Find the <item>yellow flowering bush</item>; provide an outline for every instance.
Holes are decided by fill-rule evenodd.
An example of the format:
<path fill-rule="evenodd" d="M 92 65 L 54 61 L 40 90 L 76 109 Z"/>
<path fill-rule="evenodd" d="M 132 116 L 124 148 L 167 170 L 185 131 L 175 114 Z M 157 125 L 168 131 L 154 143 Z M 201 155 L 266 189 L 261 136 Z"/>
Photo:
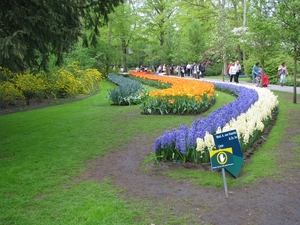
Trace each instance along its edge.
<path fill-rule="evenodd" d="M 10 80 L 14 76 L 12 72 L 8 69 L 0 66 L 0 80 L 5 81 L 6 81 Z"/>
<path fill-rule="evenodd" d="M 9 82 L 5 82 L 1 84 L 0 85 L 0 103 L 15 104 L 17 98 L 18 99 L 23 99 L 25 98 L 21 92 L 17 89 L 13 83 Z"/>
<path fill-rule="evenodd" d="M 98 82 L 103 78 L 102 74 L 96 69 L 91 69 L 81 70 L 79 67 L 77 62 L 75 62 L 63 69 L 54 72 L 51 76 L 49 81 L 51 86 L 52 93 L 57 97 L 63 97 L 75 96 L 79 94 L 87 94 L 99 88 Z"/>
<path fill-rule="evenodd" d="M 43 73 L 33 74 L 29 73 L 21 74 L 14 74 L 7 70 L 0 68 L 1 79 L 6 81 L 1 84 L 0 82 L 0 103 L 6 103 L 13 104 L 16 98 L 25 99 L 27 104 L 29 104 L 30 99 L 34 97 L 43 98 L 63 98 L 73 96 L 80 94 L 88 94 L 100 88 L 99 81 L 104 78 L 100 72 L 96 69 L 91 69 L 81 70 L 79 67 L 77 62 L 75 62 L 65 68 L 54 71 L 50 74 Z"/>
<path fill-rule="evenodd" d="M 15 86 L 23 95 L 25 98 L 27 106 L 28 105 L 31 98 L 38 96 L 43 96 L 46 89 L 46 83 L 43 78 L 42 78 L 38 75 L 35 76 L 35 75 L 28 73 L 26 74 L 18 74 L 13 80 Z"/>

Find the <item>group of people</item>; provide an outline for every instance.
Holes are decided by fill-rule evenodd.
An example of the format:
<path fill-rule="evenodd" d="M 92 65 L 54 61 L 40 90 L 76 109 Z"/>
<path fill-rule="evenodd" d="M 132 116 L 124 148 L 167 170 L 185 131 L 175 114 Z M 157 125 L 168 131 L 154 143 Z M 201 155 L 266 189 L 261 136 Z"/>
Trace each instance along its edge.
<path fill-rule="evenodd" d="M 232 82 L 234 80 L 235 83 L 239 83 L 239 76 L 241 73 L 241 66 L 239 62 L 240 61 L 235 61 L 237 62 L 230 62 L 227 68 L 227 73 L 230 77 L 230 82 Z"/>
<path fill-rule="evenodd" d="M 263 74 L 263 69 L 259 66 L 259 62 L 256 62 L 252 69 L 252 82 L 255 83 L 256 83 L 257 78 L 262 79 L 262 75 L 264 75 L 264 79 L 267 79 L 266 83 L 267 81 L 268 83 L 268 78 L 266 74 Z M 288 71 L 284 61 L 279 66 L 277 70 L 278 72 L 278 78 L 280 78 L 280 85 L 283 86 L 287 75 L 288 75 Z"/>
<path fill-rule="evenodd" d="M 145 68 L 142 64 L 140 67 L 138 65 L 135 70 L 137 72 L 148 72 L 148 66 L 145 66 Z"/>
<path fill-rule="evenodd" d="M 269 80 L 267 74 L 264 74 L 262 68 L 259 67 L 259 62 L 255 63 L 255 64 L 252 69 L 252 80 L 253 84 L 257 84 L 257 86 L 260 86 L 267 87 L 269 83 Z"/>
<path fill-rule="evenodd" d="M 187 76 L 192 77 L 198 79 L 200 79 L 200 77 L 204 78 L 205 71 L 206 69 L 204 65 L 204 64 L 194 62 L 193 64 L 187 63 L 189 64 L 183 64 L 180 66 L 178 65 L 175 69 L 174 73 L 175 73 L 179 74 L 177 75 L 182 77 Z"/>
<path fill-rule="evenodd" d="M 206 68 L 205 68 L 204 64 L 194 62 L 194 63 L 190 64 L 192 63 L 183 64 L 175 66 L 176 65 L 172 64 L 169 66 L 164 64 L 157 67 L 157 69 L 155 65 L 155 70 L 157 74 L 162 73 L 164 73 L 172 75 L 178 74 L 178 76 L 183 77 L 188 76 L 199 79 L 201 76 L 203 79 L 205 72 Z"/>

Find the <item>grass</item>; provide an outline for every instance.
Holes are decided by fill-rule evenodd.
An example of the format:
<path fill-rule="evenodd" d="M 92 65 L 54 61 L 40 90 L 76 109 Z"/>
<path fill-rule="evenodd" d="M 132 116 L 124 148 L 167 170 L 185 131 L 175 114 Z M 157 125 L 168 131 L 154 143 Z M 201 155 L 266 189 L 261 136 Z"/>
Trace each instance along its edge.
<path fill-rule="evenodd" d="M 122 150 L 122 146 L 141 133 L 150 135 L 154 138 L 153 133 L 158 136 L 168 129 L 177 128 L 181 125 L 190 125 L 197 116 L 163 116 L 141 115 L 139 106 L 110 106 L 110 102 L 106 98 L 108 88 L 114 88 L 112 84 L 105 82 L 102 91 L 96 95 L 83 100 L 46 108 L 0 116 L 0 175 L 0 196 L 1 200 L 0 211 L 0 224 L 106 224 L 142 224 L 160 223 L 164 218 L 164 206 L 145 200 L 123 199 L 118 194 L 122 191 L 112 185 L 108 179 L 103 182 L 87 181 L 73 182 L 74 179 L 88 169 L 83 166 L 88 160 L 104 156 L 111 150 Z M 239 180 L 244 183 L 250 182 L 273 173 L 272 166 L 274 166 L 270 148 L 276 146 L 281 141 L 277 138 L 277 133 L 285 129 L 288 124 L 287 113 L 290 108 L 295 107 L 292 103 L 284 102 L 281 106 L 278 121 L 269 138 L 271 141 L 266 143 L 261 151 L 253 156 L 253 162 L 243 168 L 244 174 Z M 210 173 L 178 171 L 168 175 L 181 179 L 187 177 L 193 180 L 198 185 L 207 185 L 220 186 L 222 182 L 218 173 Z M 216 105 L 200 116 L 207 116 L 211 111 L 235 99 L 231 96 L 219 92 Z M 184 224 L 185 218 L 177 215 L 169 215 L 169 224 Z M 237 185 L 239 181 L 229 178 L 229 185 Z M 259 162 L 264 158 L 264 163 Z"/>

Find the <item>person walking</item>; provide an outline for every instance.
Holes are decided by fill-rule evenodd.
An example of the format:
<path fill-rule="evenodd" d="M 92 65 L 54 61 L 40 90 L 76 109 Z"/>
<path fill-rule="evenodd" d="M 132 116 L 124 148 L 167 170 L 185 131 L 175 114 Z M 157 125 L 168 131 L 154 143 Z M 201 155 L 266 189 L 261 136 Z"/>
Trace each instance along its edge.
<path fill-rule="evenodd" d="M 205 64 L 200 64 L 200 68 L 199 68 L 201 75 L 202 78 L 204 78 L 204 74 L 206 69 L 204 65 Z"/>
<path fill-rule="evenodd" d="M 287 75 L 288 75 L 288 71 L 286 66 L 284 61 L 283 63 L 282 61 L 282 63 L 278 68 L 278 74 L 280 77 L 280 85 L 283 86 Z"/>
<path fill-rule="evenodd" d="M 192 70 L 193 78 L 197 78 L 197 66 L 195 62 L 192 64 Z"/>
<path fill-rule="evenodd" d="M 178 65 L 177 64 L 176 71 L 177 75 L 180 76 L 181 76 L 181 67 Z"/>
<path fill-rule="evenodd" d="M 230 81 L 231 83 L 233 79 L 233 77 L 235 81 L 235 77 L 237 72 L 237 68 L 236 64 L 232 64 L 229 69 Z"/>
<path fill-rule="evenodd" d="M 252 82 L 255 83 L 257 77 L 260 69 L 259 64 L 259 62 L 255 63 L 255 64 L 252 69 Z"/>
<path fill-rule="evenodd" d="M 191 74 L 191 65 L 189 62 L 186 66 L 187 74 L 187 76 L 190 76 Z"/>
<path fill-rule="evenodd" d="M 180 67 L 181 77 L 184 77 L 185 76 L 185 72 L 184 65 L 183 65 Z"/>
<path fill-rule="evenodd" d="M 171 64 L 170 69 L 170 75 L 174 75 L 174 66 L 175 65 Z"/>
<path fill-rule="evenodd" d="M 236 65 L 235 63 L 236 67 L 236 71 L 237 70 L 235 77 L 234 75 L 234 81 L 235 83 L 239 83 L 239 76 L 241 73 L 241 66 L 239 62 L 240 61 L 236 61 Z"/>
<path fill-rule="evenodd" d="M 231 66 L 232 66 L 232 62 L 231 61 L 227 67 L 226 74 L 227 72 L 226 76 L 227 75 L 230 77 L 229 71 Z"/>

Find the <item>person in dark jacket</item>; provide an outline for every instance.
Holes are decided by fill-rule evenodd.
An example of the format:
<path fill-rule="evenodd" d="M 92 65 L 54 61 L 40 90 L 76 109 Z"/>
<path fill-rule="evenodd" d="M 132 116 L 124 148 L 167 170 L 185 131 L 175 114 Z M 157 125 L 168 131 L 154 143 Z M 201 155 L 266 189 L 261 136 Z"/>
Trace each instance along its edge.
<path fill-rule="evenodd" d="M 205 66 L 202 64 L 199 65 L 200 77 L 204 78 L 205 70 Z"/>

